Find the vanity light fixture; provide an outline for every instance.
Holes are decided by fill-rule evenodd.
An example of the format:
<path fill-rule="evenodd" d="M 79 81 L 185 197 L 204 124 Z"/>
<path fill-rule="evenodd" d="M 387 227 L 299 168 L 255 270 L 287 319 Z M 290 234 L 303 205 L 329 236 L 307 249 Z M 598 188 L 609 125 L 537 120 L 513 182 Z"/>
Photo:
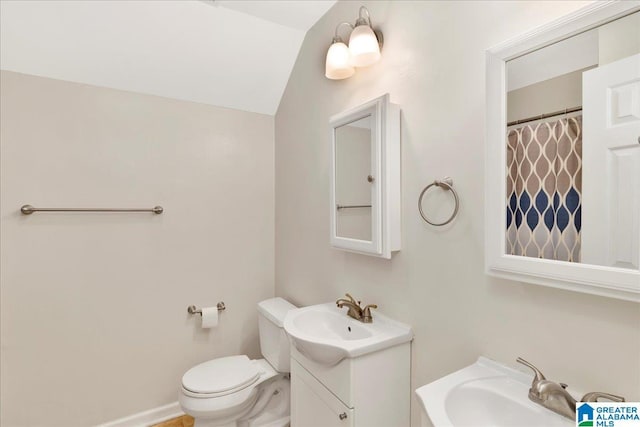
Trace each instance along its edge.
<path fill-rule="evenodd" d="M 356 22 L 355 27 L 350 36 L 349 43 L 349 48 L 352 58 L 352 64 L 356 67 L 362 67 L 369 66 L 377 62 L 380 58 L 380 48 L 382 44 L 382 32 L 373 30 L 369 12 L 366 7 L 361 6 L 359 10 L 359 17 Z M 366 20 L 363 16 L 363 12 L 366 12 Z"/>
<path fill-rule="evenodd" d="M 352 76 L 355 72 L 354 67 L 364 67 L 372 65 L 380 59 L 380 49 L 383 43 L 383 38 L 382 33 L 378 30 L 374 30 L 372 26 L 369 12 L 366 7 L 361 6 L 359 10 L 359 16 L 354 26 L 347 22 L 340 23 L 336 28 L 332 43 L 327 53 L 326 61 L 325 74 L 327 78 L 335 80 L 344 79 Z M 349 39 L 349 43 L 348 48 L 338 34 L 338 31 L 343 24 L 349 26 L 352 30 Z"/>
<path fill-rule="evenodd" d="M 347 45 L 343 41 L 338 34 L 338 30 L 342 25 L 346 25 L 353 29 L 353 26 L 347 22 L 341 22 L 336 28 L 332 44 L 327 52 L 325 72 L 325 76 L 329 79 L 338 80 L 350 77 L 356 72 L 351 62 L 351 54 Z"/>

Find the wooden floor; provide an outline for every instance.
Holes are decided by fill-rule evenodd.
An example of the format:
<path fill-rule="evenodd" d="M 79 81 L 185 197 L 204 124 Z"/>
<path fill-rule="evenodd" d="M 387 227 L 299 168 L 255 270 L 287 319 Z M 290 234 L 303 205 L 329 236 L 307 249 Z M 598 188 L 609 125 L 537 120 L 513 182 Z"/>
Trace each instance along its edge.
<path fill-rule="evenodd" d="M 194 427 L 194 418 L 187 415 L 183 415 L 183 416 L 165 421 L 161 423 L 155 425 L 150 427 Z"/>

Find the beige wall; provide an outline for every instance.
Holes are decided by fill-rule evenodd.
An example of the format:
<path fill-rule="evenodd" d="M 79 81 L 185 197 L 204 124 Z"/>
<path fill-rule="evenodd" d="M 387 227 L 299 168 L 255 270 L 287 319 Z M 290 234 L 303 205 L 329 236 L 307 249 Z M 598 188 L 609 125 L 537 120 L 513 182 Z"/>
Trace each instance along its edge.
<path fill-rule="evenodd" d="M 514 90 L 507 93 L 507 122 L 524 119 L 570 108 L 582 106 L 582 73 L 590 68 L 587 68 L 553 78 Z"/>
<path fill-rule="evenodd" d="M 367 303 L 378 303 L 381 311 L 411 324 L 414 329 L 412 385 L 413 389 L 473 362 L 480 354 L 513 365 L 519 355 L 541 367 L 549 378 L 569 383 L 572 389 L 608 391 L 625 395 L 630 400 L 640 400 L 640 308 L 638 304 L 486 277 L 483 270 L 483 192 L 485 116 L 485 49 L 585 5 L 581 2 L 464 2 L 366 1 L 374 23 L 381 27 L 386 38 L 381 62 L 344 81 L 330 81 L 323 77 L 324 57 L 337 23 L 355 18 L 361 2 L 339 2 L 308 32 L 276 117 L 276 294 L 303 305 L 331 301 L 348 292 Z M 329 245 L 329 159 L 328 120 L 331 115 L 387 92 L 402 109 L 403 249 L 389 261 L 332 249 Z M 458 218 L 451 226 L 437 229 L 421 221 L 415 202 L 424 185 L 446 175 L 453 177 L 462 204 Z M 418 424 L 419 406 L 413 400 L 413 426 Z"/>
<path fill-rule="evenodd" d="M 640 52 L 640 11 L 630 15 L 599 28 L 599 64 L 602 65 L 636 54 Z"/>
<path fill-rule="evenodd" d="M 18 74 L 1 72 L 1 330 L 2 426 L 89 426 L 176 401 L 179 383 L 185 369 L 216 356 L 244 353 L 258 357 L 256 302 L 273 295 L 274 200 L 273 117 Z M 165 207 L 165 214 L 35 214 L 25 218 L 18 210 L 25 202 L 38 206 Z M 185 313 L 187 305 L 210 306 L 223 299 L 227 306 L 218 328 L 208 332 L 198 327 L 198 319 Z"/>

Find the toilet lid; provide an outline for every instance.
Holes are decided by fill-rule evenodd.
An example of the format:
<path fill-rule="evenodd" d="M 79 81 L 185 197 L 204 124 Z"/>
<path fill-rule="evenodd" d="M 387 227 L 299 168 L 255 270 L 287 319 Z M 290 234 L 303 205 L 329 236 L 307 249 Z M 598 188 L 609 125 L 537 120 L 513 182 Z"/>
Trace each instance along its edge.
<path fill-rule="evenodd" d="M 244 388 L 256 381 L 260 373 L 256 366 L 250 360 L 246 355 L 240 355 L 236 356 L 224 357 L 202 363 L 192 368 L 185 373 L 182 379 L 182 384 L 185 389 L 195 393 L 211 394 L 216 393 L 221 393 Z"/>

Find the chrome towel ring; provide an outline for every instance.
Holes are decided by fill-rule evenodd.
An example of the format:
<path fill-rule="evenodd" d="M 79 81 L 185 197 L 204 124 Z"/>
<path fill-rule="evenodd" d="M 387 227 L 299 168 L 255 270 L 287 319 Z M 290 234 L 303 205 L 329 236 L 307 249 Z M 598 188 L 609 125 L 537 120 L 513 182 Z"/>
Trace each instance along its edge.
<path fill-rule="evenodd" d="M 436 180 L 432 183 L 428 185 L 424 188 L 420 194 L 419 198 L 418 203 L 419 212 L 424 221 L 431 225 L 438 226 L 442 226 L 447 224 L 451 222 L 456 216 L 458 212 L 459 208 L 459 198 L 457 193 L 453 187 L 453 181 L 451 177 L 446 177 L 441 180 Z M 455 206 L 453 211 L 450 217 L 446 221 L 439 223 L 435 223 L 428 219 L 423 210 L 422 205 L 422 200 L 425 193 L 433 186 L 442 187 L 446 190 L 449 190 L 453 194 L 455 202 Z"/>

